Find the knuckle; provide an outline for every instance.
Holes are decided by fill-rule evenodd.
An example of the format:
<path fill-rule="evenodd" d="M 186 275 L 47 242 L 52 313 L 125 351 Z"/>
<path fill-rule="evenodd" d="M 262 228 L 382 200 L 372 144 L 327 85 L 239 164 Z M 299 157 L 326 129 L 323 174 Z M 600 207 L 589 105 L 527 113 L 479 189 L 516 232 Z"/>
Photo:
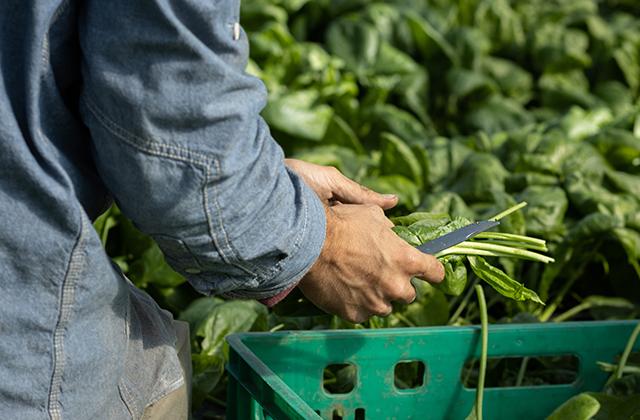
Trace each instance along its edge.
<path fill-rule="evenodd" d="M 444 278 L 444 274 L 445 274 L 443 265 L 434 257 L 431 257 L 428 263 L 427 270 L 429 273 L 429 277 L 436 281 L 440 281 Z"/>
<path fill-rule="evenodd" d="M 368 316 L 359 311 L 355 310 L 349 310 L 341 317 L 345 320 L 352 323 L 357 324 L 364 322 L 368 319 Z"/>
<path fill-rule="evenodd" d="M 328 166 L 327 169 L 328 173 L 332 176 L 338 176 L 342 175 L 342 174 L 338 168 L 334 166 Z"/>
<path fill-rule="evenodd" d="M 418 268 L 422 265 L 421 263 L 422 255 L 415 252 L 414 248 L 407 249 L 403 245 L 403 251 L 400 255 L 401 261 L 400 261 L 403 266 L 409 274 L 415 274 L 416 268 Z"/>
<path fill-rule="evenodd" d="M 395 288 L 390 297 L 393 301 L 399 301 L 405 303 L 410 303 L 414 301 L 416 297 L 416 293 L 415 288 L 411 285 L 410 280 L 404 279 L 402 282 L 403 286 L 399 286 Z"/>
<path fill-rule="evenodd" d="M 396 284 L 398 285 L 395 285 L 388 291 L 387 296 L 392 300 L 399 300 L 403 299 L 405 295 L 405 291 L 401 284 Z"/>
<path fill-rule="evenodd" d="M 387 303 L 382 302 L 380 303 L 375 305 L 372 309 L 372 311 L 373 315 L 382 316 L 386 316 L 390 314 L 392 310 L 392 309 L 391 305 Z"/>
<path fill-rule="evenodd" d="M 384 214 L 384 210 L 382 208 L 375 204 L 371 203 L 367 203 L 366 205 L 365 203 L 366 208 L 375 216 L 384 218 L 384 220 L 388 220 Z"/>
<path fill-rule="evenodd" d="M 415 288 L 411 286 L 406 289 L 403 299 L 403 303 L 404 302 L 408 304 L 411 303 L 415 300 L 417 296 Z"/>

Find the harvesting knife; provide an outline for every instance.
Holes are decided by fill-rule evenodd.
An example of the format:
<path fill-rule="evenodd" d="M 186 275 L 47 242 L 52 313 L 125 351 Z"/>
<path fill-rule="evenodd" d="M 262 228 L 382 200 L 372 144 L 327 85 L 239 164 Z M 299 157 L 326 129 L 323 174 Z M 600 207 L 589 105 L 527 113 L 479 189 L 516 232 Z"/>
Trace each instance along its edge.
<path fill-rule="evenodd" d="M 425 253 L 433 255 L 437 254 L 437 253 L 460 243 L 474 236 L 479 233 L 487 230 L 498 225 L 500 221 L 489 221 L 485 220 L 472 223 L 454 231 L 441 236 L 433 240 L 417 246 L 417 249 Z"/>

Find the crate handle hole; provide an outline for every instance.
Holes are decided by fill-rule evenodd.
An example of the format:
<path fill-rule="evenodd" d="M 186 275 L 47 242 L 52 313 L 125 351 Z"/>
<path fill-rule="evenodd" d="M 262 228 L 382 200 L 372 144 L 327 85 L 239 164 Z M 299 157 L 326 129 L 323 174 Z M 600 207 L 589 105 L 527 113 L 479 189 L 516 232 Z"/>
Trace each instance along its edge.
<path fill-rule="evenodd" d="M 350 363 L 339 363 L 327 365 L 324 369 L 322 382 L 324 390 L 329 394 L 346 394 L 352 391 L 355 387 L 357 379 L 357 369 L 355 365 Z M 336 411 L 334 409 L 334 416 Z"/>
<path fill-rule="evenodd" d="M 426 369 L 425 363 L 419 360 L 407 360 L 405 361 L 401 361 L 396 364 L 394 368 L 394 386 L 400 390 L 407 390 L 416 389 L 424 385 L 425 385 Z"/>
<path fill-rule="evenodd" d="M 487 362 L 487 367 L 485 383 L 485 388 L 498 388 L 522 386 L 527 387 L 573 384 L 578 378 L 580 370 L 580 360 L 576 355 L 570 354 L 520 357 L 488 357 Z M 470 389 L 475 389 L 477 385 L 479 369 L 479 358 L 471 358 L 465 363 L 461 371 L 460 379 L 464 387 Z"/>

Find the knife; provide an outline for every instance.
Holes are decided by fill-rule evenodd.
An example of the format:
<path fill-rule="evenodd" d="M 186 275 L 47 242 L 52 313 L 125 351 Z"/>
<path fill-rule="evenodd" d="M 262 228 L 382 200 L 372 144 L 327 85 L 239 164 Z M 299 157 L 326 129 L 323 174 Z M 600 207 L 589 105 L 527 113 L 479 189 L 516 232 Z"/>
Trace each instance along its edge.
<path fill-rule="evenodd" d="M 489 221 L 487 220 L 475 222 L 454 231 L 441 236 L 431 241 L 425 243 L 416 247 L 419 250 L 425 253 L 433 255 L 437 254 L 437 253 L 460 243 L 474 236 L 479 233 L 499 225 L 500 221 Z"/>

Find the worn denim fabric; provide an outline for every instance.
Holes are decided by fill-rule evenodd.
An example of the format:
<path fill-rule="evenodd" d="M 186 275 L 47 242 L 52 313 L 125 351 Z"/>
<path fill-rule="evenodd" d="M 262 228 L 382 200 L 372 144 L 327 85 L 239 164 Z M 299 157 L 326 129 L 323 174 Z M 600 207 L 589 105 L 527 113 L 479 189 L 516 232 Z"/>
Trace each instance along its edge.
<path fill-rule="evenodd" d="M 322 204 L 297 176 L 285 168 L 282 153 L 259 114 L 267 97 L 262 83 L 244 73 L 248 49 L 246 35 L 237 28 L 239 0 L 1 0 L 0 5 L 0 419 L 103 419 L 139 418 L 145 406 L 183 385 L 181 370 L 174 348 L 175 338 L 170 315 L 130 284 L 105 255 L 91 221 L 114 200 L 139 228 L 156 238 L 171 264 L 201 292 L 260 299 L 270 297 L 295 284 L 317 258 L 324 240 L 325 222 Z"/>

